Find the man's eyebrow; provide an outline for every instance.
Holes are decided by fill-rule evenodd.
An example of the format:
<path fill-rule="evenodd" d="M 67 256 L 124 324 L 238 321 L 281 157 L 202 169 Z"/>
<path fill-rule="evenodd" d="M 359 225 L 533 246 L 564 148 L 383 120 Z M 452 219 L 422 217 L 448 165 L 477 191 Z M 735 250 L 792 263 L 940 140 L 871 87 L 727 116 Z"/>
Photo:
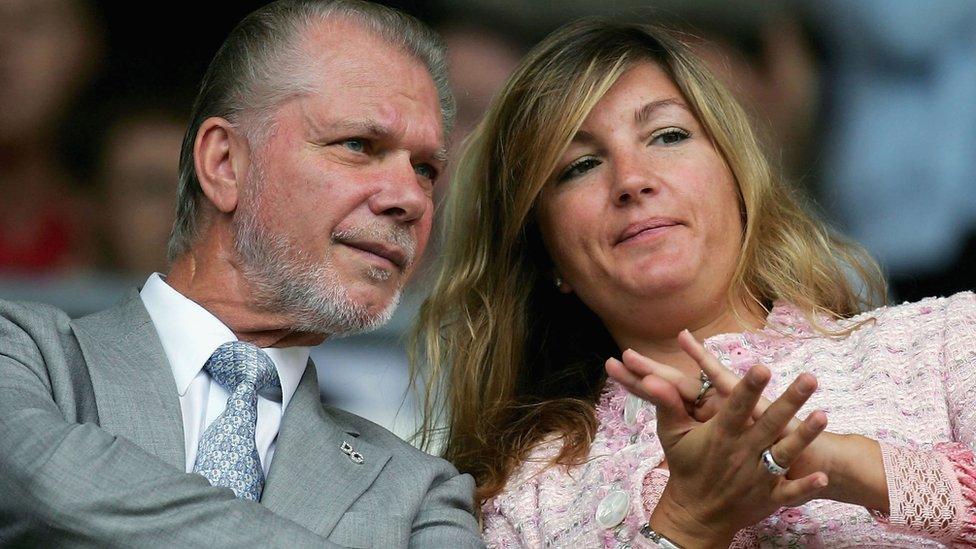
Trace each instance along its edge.
<path fill-rule="evenodd" d="M 367 137 L 377 138 L 382 139 L 394 136 L 394 131 L 389 127 L 371 118 L 357 118 L 340 121 L 335 126 L 342 131 L 355 131 Z M 430 157 L 434 160 L 443 163 L 448 162 L 448 153 L 446 147 L 441 147 L 433 152 Z"/>
<path fill-rule="evenodd" d="M 351 130 L 363 133 L 365 135 L 373 137 L 383 137 L 393 135 L 392 129 L 371 118 L 357 118 L 344 120 L 337 123 L 336 127 L 341 130 Z"/>
<path fill-rule="evenodd" d="M 635 111 L 635 121 L 639 124 L 648 120 L 657 110 L 670 106 L 678 107 L 686 111 L 690 112 L 687 106 L 681 101 L 675 98 L 669 98 L 656 101 L 650 102 L 642 106 Z"/>

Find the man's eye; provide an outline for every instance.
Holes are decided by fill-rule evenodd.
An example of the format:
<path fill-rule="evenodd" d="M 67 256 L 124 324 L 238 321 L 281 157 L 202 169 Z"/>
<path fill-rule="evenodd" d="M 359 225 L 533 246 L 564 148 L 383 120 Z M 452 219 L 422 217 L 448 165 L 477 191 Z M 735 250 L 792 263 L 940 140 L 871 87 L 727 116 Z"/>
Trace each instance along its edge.
<path fill-rule="evenodd" d="M 570 164 L 560 176 L 559 175 L 558 181 L 562 182 L 582 175 L 592 169 L 600 165 L 603 162 L 593 157 L 585 157 L 577 160 Z"/>
<path fill-rule="evenodd" d="M 691 134 L 687 131 L 680 128 L 673 127 L 660 130 L 652 134 L 651 143 L 657 143 L 665 145 L 674 145 L 689 138 Z"/>
<path fill-rule="evenodd" d="M 414 167 L 414 169 L 417 174 L 424 178 L 432 181 L 436 178 L 437 174 L 437 170 L 428 164 L 420 164 Z"/>
<path fill-rule="evenodd" d="M 342 145 L 348 149 L 352 151 L 361 153 L 366 151 L 366 144 L 365 140 L 361 139 L 349 139 L 342 141 Z"/>

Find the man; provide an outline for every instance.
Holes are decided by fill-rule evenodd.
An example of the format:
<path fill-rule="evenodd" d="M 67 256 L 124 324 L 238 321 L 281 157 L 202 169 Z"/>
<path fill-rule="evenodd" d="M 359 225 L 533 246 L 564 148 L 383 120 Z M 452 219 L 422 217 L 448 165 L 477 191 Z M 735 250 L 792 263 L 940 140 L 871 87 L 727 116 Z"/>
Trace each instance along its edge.
<path fill-rule="evenodd" d="M 70 546 L 356 546 L 481 547 L 471 510 L 473 482 L 445 462 L 422 453 L 366 420 L 322 406 L 308 348 L 328 337 L 365 329 L 385 321 L 429 234 L 432 186 L 443 163 L 443 113 L 452 113 L 437 41 L 423 25 L 393 10 L 352 0 L 283 0 L 250 14 L 228 37 L 206 74 L 182 150 L 178 216 L 170 244 L 172 267 L 167 277 L 151 276 L 142 290 L 113 309 L 74 321 L 50 307 L 3 303 L 0 311 L 0 543 Z"/>

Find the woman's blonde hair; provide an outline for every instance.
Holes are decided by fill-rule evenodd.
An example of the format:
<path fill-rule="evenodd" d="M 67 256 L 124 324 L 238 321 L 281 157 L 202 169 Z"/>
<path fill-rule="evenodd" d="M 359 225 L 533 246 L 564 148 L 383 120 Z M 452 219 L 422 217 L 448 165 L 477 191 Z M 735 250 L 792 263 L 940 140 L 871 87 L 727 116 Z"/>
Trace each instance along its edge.
<path fill-rule="evenodd" d="M 560 436 L 564 445 L 553 463 L 574 464 L 585 458 L 595 428 L 594 405 L 603 381 L 603 361 L 620 352 L 598 318 L 575 297 L 559 294 L 553 286 L 551 262 L 539 235 L 534 214 L 538 197 L 564 151 L 593 107 L 624 72 L 637 63 L 654 62 L 670 76 L 725 160 L 739 187 L 744 226 L 742 247 L 730 292 L 744 294 L 767 309 L 778 298 L 795 303 L 812 319 L 824 314 L 846 318 L 883 299 L 884 283 L 876 264 L 858 247 L 842 239 L 808 214 L 792 191 L 773 174 L 744 110 L 674 34 L 649 26 L 586 19 L 558 30 L 537 46 L 518 67 L 464 146 L 446 210 L 442 262 L 433 292 L 422 307 L 412 343 L 414 369 L 423 359 L 429 366 L 422 445 L 443 441 L 445 457 L 476 478 L 479 503 L 500 491 L 513 470 L 545 436 Z M 861 293 L 852 279 L 864 284 Z"/>

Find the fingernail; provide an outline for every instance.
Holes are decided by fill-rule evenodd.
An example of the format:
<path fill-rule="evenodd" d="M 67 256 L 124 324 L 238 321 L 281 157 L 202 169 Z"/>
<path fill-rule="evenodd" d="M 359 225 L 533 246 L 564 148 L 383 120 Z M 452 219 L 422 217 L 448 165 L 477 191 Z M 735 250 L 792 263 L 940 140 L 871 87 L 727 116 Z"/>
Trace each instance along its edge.
<path fill-rule="evenodd" d="M 806 384 L 802 383 L 797 386 L 798 392 L 803 396 L 809 396 L 812 392 L 814 388 Z"/>
<path fill-rule="evenodd" d="M 824 476 L 819 478 L 815 480 L 815 486 L 818 488 L 822 488 L 827 486 L 828 484 L 828 477 Z"/>
<path fill-rule="evenodd" d="M 765 372 L 763 372 L 755 366 L 747 371 L 746 378 L 750 384 L 754 387 L 761 387 L 766 381 L 766 377 Z"/>

